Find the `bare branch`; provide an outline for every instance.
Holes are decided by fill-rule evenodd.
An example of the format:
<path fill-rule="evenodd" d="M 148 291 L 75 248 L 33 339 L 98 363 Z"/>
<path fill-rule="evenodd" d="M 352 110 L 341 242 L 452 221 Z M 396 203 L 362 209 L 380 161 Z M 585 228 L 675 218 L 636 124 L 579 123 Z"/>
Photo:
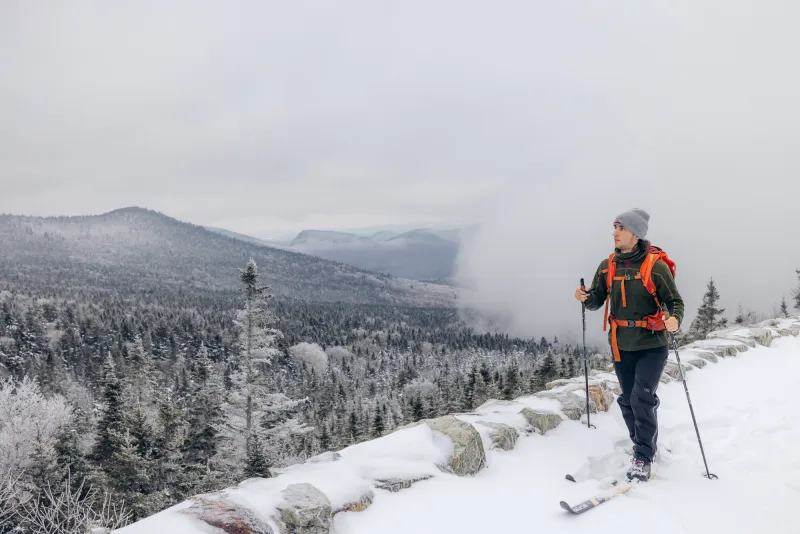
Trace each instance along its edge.
<path fill-rule="evenodd" d="M 76 489 L 72 486 L 69 472 L 61 492 L 56 494 L 49 482 L 38 497 L 23 504 L 19 516 L 27 532 L 34 534 L 83 534 L 101 529 L 107 532 L 125 525 L 130 521 L 131 515 L 121 504 L 112 503 L 107 491 L 103 496 L 103 500 L 98 511 L 96 507 L 97 493 L 93 486 L 82 497 L 85 478 Z"/>

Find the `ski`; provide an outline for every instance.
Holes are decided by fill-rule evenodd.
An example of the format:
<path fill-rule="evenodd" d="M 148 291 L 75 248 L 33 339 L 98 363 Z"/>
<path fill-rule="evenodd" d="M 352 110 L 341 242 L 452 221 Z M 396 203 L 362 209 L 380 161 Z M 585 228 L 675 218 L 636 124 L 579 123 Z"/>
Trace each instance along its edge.
<path fill-rule="evenodd" d="M 566 501 L 560 501 L 560 506 L 565 510 L 573 514 L 580 514 L 599 505 L 608 501 L 617 496 L 625 493 L 633 488 L 633 482 L 616 488 L 613 492 L 595 496 L 574 506 L 570 506 Z"/>

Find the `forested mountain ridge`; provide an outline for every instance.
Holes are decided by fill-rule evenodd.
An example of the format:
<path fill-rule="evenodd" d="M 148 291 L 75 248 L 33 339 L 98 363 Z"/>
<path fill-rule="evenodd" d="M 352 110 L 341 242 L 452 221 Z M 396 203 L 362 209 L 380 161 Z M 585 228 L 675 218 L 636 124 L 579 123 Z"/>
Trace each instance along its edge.
<path fill-rule="evenodd" d="M 231 238 L 193 224 L 182 222 L 155 211 L 139 208 L 124 208 L 100 215 L 69 217 L 36 217 L 0 214 L 0 289 L 77 289 L 100 288 L 126 295 L 147 294 L 156 290 L 173 294 L 206 295 L 210 290 L 230 295 L 237 290 L 235 281 L 238 271 L 252 256 L 263 273 L 263 280 L 275 295 L 308 301 L 431 306 L 453 306 L 455 293 L 453 288 L 390 277 L 336 262 Z"/>

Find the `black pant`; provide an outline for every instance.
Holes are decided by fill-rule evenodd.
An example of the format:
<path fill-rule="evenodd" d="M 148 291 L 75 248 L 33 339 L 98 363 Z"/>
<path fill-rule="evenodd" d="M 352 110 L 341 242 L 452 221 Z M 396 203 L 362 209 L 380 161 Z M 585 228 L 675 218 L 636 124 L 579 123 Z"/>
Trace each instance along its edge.
<path fill-rule="evenodd" d="M 634 444 L 634 453 L 652 462 L 656 453 L 658 432 L 657 411 L 660 401 L 656 392 L 668 355 L 668 346 L 634 351 L 619 351 L 621 362 L 613 362 L 622 392 L 617 401 L 619 405 L 631 439 Z"/>

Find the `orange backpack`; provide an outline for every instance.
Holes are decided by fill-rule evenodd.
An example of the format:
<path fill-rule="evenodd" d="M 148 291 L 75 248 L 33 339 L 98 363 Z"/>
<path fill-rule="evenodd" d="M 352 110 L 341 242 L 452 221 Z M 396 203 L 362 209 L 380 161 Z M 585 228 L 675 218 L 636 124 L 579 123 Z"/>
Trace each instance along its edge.
<path fill-rule="evenodd" d="M 640 272 L 635 275 L 616 276 L 616 264 L 614 260 L 615 253 L 610 254 L 608 260 L 608 268 L 602 271 L 606 276 L 607 297 L 606 298 L 603 328 L 604 332 L 610 322 L 612 329 L 611 343 L 615 361 L 621 361 L 618 349 L 616 331 L 618 327 L 640 327 L 655 331 L 660 331 L 665 329 L 661 308 L 655 285 L 652 280 L 652 270 L 657 260 L 661 260 L 667 265 L 673 277 L 676 275 L 676 265 L 662 249 L 651 245 L 648 255 L 641 264 Z M 655 300 L 658 311 L 639 320 L 618 320 L 609 314 L 609 308 L 611 289 L 614 280 L 621 281 L 622 306 L 626 307 L 625 281 L 640 279 L 645 288 Z"/>

